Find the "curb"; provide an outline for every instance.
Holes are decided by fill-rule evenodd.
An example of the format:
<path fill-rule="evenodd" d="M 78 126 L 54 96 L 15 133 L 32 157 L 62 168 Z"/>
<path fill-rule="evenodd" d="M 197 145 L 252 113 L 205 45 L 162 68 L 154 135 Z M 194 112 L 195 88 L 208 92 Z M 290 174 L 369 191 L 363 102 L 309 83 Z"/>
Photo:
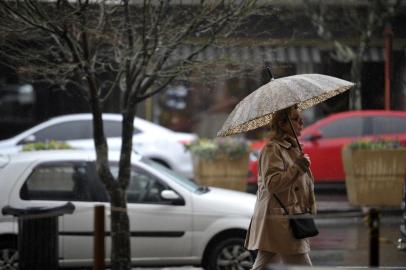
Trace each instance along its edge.
<path fill-rule="evenodd" d="M 341 214 L 346 213 L 350 214 L 350 213 L 362 215 L 367 215 L 369 208 L 363 207 L 350 207 L 346 208 L 337 209 L 329 208 L 319 208 L 317 211 L 318 214 Z M 398 208 L 382 208 L 376 207 L 380 212 L 382 216 L 402 216 L 403 212 L 403 211 L 400 207 Z"/>

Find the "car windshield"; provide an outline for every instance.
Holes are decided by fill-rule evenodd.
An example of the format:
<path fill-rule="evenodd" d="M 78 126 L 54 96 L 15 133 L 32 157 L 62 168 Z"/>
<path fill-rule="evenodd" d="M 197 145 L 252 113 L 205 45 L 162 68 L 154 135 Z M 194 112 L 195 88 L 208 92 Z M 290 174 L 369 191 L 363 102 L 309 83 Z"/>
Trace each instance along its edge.
<path fill-rule="evenodd" d="M 146 158 L 142 158 L 141 161 L 152 167 L 169 178 L 177 183 L 178 183 L 189 190 L 194 192 L 201 189 L 200 188 L 198 184 L 187 178 L 178 174 L 172 170 L 158 163 Z"/>

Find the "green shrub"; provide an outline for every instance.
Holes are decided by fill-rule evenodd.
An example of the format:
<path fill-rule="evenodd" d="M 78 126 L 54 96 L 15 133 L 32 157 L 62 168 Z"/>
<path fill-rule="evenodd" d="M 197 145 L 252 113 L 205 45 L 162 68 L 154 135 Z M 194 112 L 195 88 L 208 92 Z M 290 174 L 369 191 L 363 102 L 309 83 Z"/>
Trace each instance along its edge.
<path fill-rule="evenodd" d="M 24 145 L 22 149 L 22 151 L 30 151 L 49 150 L 70 149 L 71 149 L 71 145 L 70 147 L 67 143 L 60 141 L 51 140 L 49 141 L 41 142 L 29 143 Z"/>
<path fill-rule="evenodd" d="M 401 149 L 405 147 L 399 142 L 401 141 L 397 140 L 380 138 L 375 138 L 377 139 L 373 139 L 365 140 L 367 139 L 362 140 L 358 140 L 354 141 L 347 145 L 351 150 L 366 149 L 373 149 L 371 150 L 380 149 Z"/>
<path fill-rule="evenodd" d="M 194 141 L 186 145 L 186 149 L 190 151 L 193 155 L 205 160 L 214 160 L 219 157 L 226 156 L 232 159 L 238 159 L 248 154 L 250 149 L 248 144 L 246 140 L 242 139 L 234 138 L 220 138 L 210 139 L 202 138 Z"/>

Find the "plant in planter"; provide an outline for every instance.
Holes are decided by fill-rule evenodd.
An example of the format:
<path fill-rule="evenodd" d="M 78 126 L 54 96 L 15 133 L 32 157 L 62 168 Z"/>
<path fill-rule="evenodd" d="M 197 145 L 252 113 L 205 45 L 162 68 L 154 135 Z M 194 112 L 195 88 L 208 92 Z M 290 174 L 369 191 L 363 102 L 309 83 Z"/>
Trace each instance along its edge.
<path fill-rule="evenodd" d="M 217 138 L 213 139 L 198 139 L 185 146 L 191 152 L 193 160 L 194 172 L 196 182 L 202 185 L 209 186 L 214 186 L 243 191 L 246 191 L 246 179 L 248 171 L 248 156 L 250 150 L 248 144 L 245 140 L 236 138 Z"/>
<path fill-rule="evenodd" d="M 41 142 L 29 143 L 24 145 L 22 149 L 22 151 L 30 151 L 49 150 L 67 149 L 71 149 L 71 146 L 64 142 L 60 141 L 51 140 L 49 141 Z"/>
<path fill-rule="evenodd" d="M 348 199 L 351 204 L 363 206 L 400 206 L 402 199 L 405 173 L 406 169 L 406 150 L 399 141 L 383 139 L 374 139 L 372 140 L 361 140 L 355 141 L 345 146 L 342 151 L 342 156 L 345 174 L 346 174 L 346 184 Z"/>

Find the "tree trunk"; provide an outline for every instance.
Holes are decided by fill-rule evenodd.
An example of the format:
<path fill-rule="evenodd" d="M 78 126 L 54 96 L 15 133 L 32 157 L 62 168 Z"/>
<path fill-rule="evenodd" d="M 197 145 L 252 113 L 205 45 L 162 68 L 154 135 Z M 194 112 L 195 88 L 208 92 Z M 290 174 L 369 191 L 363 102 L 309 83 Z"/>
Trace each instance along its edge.
<path fill-rule="evenodd" d="M 128 217 L 126 203 L 126 191 L 122 189 L 117 185 L 110 191 L 111 203 L 111 234 L 112 240 L 111 263 L 112 261 L 111 268 L 113 270 L 131 270 L 130 247 L 129 218 Z"/>
<path fill-rule="evenodd" d="M 111 270 L 131 270 L 130 236 L 129 231 L 129 221 L 126 204 L 126 190 L 131 168 L 131 162 L 130 158 L 131 154 L 132 141 L 133 121 L 127 121 L 123 120 L 123 134 L 127 135 L 122 137 L 123 145 L 125 145 L 124 150 L 125 154 L 121 155 L 128 165 L 126 169 L 120 169 L 120 173 L 126 172 L 124 177 L 119 178 L 124 184 L 114 178 L 111 172 L 108 157 L 108 146 L 104 132 L 100 100 L 98 97 L 98 90 L 93 76 L 89 71 L 88 78 L 90 93 L 90 99 L 93 117 L 94 137 L 97 159 L 97 170 L 100 177 L 110 195 L 111 217 L 111 241 L 112 245 L 111 258 Z M 120 164 L 124 161 L 120 159 Z"/>

